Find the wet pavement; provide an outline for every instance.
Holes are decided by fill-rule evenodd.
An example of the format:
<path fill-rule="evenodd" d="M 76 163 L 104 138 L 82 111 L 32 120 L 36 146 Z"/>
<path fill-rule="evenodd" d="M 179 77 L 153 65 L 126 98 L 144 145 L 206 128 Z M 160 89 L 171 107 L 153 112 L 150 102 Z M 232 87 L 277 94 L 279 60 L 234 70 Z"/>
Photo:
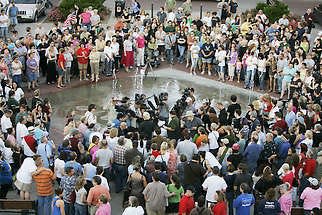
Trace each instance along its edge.
<path fill-rule="evenodd" d="M 146 78 L 144 75 L 131 75 L 125 78 L 116 80 L 109 80 L 95 84 L 86 85 L 47 95 L 53 106 L 53 117 L 52 126 L 63 130 L 62 120 L 70 110 L 75 110 L 77 115 L 83 115 L 87 109 L 88 104 L 93 103 L 97 105 L 96 115 L 98 116 L 98 121 L 102 126 L 106 125 L 107 121 L 112 121 L 115 116 L 111 102 L 113 96 L 119 99 L 125 96 L 134 99 L 135 93 L 144 94 L 148 97 L 158 95 L 162 92 L 167 92 L 169 95 L 169 104 L 171 108 L 177 100 L 181 98 L 183 90 L 188 87 L 194 87 L 198 104 L 205 98 L 218 102 L 228 103 L 231 95 L 236 94 L 243 108 L 259 94 L 256 92 L 246 90 L 219 82 L 200 76 L 193 76 L 188 73 L 176 69 L 166 68 L 154 72 L 150 72 Z M 154 102 L 152 97 L 150 101 Z"/>

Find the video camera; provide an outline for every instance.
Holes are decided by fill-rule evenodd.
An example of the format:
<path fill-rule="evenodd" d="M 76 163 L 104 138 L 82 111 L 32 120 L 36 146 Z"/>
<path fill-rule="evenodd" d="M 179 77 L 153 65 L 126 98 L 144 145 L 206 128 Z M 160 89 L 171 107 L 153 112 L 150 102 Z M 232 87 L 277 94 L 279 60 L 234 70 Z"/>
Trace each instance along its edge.
<path fill-rule="evenodd" d="M 172 109 L 173 110 L 175 111 L 177 116 L 180 118 L 182 115 L 187 106 L 187 104 L 186 100 L 191 94 L 191 92 L 194 92 L 194 88 L 185 88 L 182 94 L 183 94 L 181 98 L 177 100 L 175 104 Z"/>

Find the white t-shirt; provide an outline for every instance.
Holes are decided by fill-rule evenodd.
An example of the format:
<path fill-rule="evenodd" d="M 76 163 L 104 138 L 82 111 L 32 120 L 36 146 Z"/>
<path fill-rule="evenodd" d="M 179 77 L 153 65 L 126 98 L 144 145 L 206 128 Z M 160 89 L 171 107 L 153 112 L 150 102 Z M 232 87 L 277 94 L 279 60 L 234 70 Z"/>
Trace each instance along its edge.
<path fill-rule="evenodd" d="M 209 27 L 211 27 L 212 23 L 211 21 L 211 17 L 208 17 L 206 16 L 202 18 L 203 23 Z"/>
<path fill-rule="evenodd" d="M 105 187 L 109 190 L 110 190 L 108 183 L 106 178 L 100 175 L 98 175 L 101 179 L 101 185 Z"/>
<path fill-rule="evenodd" d="M 64 160 L 60 160 L 58 157 L 57 159 L 55 159 L 54 165 L 57 178 L 61 178 L 63 177 L 65 164 Z"/>
<path fill-rule="evenodd" d="M 163 162 L 163 161 L 167 163 L 165 164 L 168 164 L 169 156 L 169 152 L 167 152 L 163 155 L 158 155 L 156 159 L 155 157 L 155 162 Z"/>
<path fill-rule="evenodd" d="M 167 16 L 167 21 L 171 21 L 174 22 L 175 18 L 175 13 L 173 12 L 169 12 Z"/>
<path fill-rule="evenodd" d="M 24 95 L 24 93 L 22 89 L 21 88 L 17 88 L 15 92 L 14 99 L 15 97 L 15 100 L 19 102 L 20 100 Z"/>
<path fill-rule="evenodd" d="M 21 166 L 16 175 L 17 180 L 18 180 L 23 183 L 27 184 L 31 184 L 32 182 L 32 174 L 37 168 L 33 159 L 29 157 L 26 157 Z"/>
<path fill-rule="evenodd" d="M 82 200 L 82 196 L 86 195 L 85 196 L 86 198 L 87 193 L 86 189 L 83 187 L 77 191 L 75 189 L 76 196 L 75 203 L 79 204 L 80 205 L 85 205 L 84 201 L 83 203 Z"/>
<path fill-rule="evenodd" d="M 136 207 L 127 207 L 122 214 L 123 215 L 144 215 L 144 211 L 142 207 L 140 206 Z"/>
<path fill-rule="evenodd" d="M 24 155 L 28 157 L 31 157 L 36 154 L 31 150 L 29 146 L 26 142 L 24 138 L 22 140 L 22 144 Z"/>
<path fill-rule="evenodd" d="M 209 148 L 211 149 L 215 149 L 219 148 L 219 146 L 218 141 L 217 141 L 219 137 L 219 133 L 217 131 L 214 131 L 210 132 L 208 136 L 209 144 Z"/>
<path fill-rule="evenodd" d="M 91 112 L 90 111 L 86 111 L 85 116 L 86 122 L 87 120 L 88 125 L 92 124 L 96 124 L 97 120 L 95 115 Z"/>
<path fill-rule="evenodd" d="M 9 19 L 7 15 L 0 15 L 0 27 L 8 27 Z"/>
<path fill-rule="evenodd" d="M 25 124 L 20 124 L 22 123 L 18 122 L 16 128 L 16 138 L 18 145 L 21 145 L 22 143 L 22 138 L 28 135 L 29 133 L 27 128 Z"/>
<path fill-rule="evenodd" d="M 3 115 L 1 119 L 1 128 L 3 133 L 7 133 L 7 129 L 10 128 L 14 127 L 12 125 L 12 123 L 10 119 L 11 118 L 6 117 L 6 115 Z"/>
<path fill-rule="evenodd" d="M 206 200 L 210 202 L 216 202 L 215 199 L 216 190 L 217 191 L 224 191 L 227 187 L 227 185 L 224 179 L 216 175 L 214 175 L 207 178 L 206 179 L 202 185 L 203 189 L 206 190 L 207 190 L 206 196 Z"/>
<path fill-rule="evenodd" d="M 99 149 L 96 153 L 96 158 L 98 158 L 98 166 L 102 166 L 105 170 L 105 168 L 110 168 L 111 166 L 111 162 L 110 162 L 113 158 L 113 152 L 108 148 L 104 149 Z"/>
<path fill-rule="evenodd" d="M 221 164 L 220 164 L 214 155 L 210 152 L 206 152 L 205 159 L 206 160 L 208 161 L 210 166 L 212 167 L 216 166 L 220 169 L 222 168 Z"/>

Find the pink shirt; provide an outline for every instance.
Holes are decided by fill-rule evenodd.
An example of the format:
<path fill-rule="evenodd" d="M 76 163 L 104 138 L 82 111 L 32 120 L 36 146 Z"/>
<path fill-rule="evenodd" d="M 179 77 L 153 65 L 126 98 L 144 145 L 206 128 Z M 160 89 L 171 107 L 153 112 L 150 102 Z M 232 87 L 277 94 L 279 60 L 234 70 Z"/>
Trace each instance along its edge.
<path fill-rule="evenodd" d="M 308 188 L 305 188 L 300 197 L 300 199 L 304 200 L 304 205 L 303 203 L 304 210 L 311 210 L 316 207 L 319 208 L 320 208 L 320 204 L 322 200 L 322 188 L 315 190 L 310 187 L 306 187 Z"/>
<path fill-rule="evenodd" d="M 80 15 L 82 19 L 82 24 L 89 24 L 91 21 L 90 22 L 91 14 L 92 13 L 86 12 L 85 12 L 81 14 Z"/>
<path fill-rule="evenodd" d="M 280 197 L 279 201 L 282 213 L 281 214 L 285 215 L 289 215 L 291 214 L 292 202 L 292 196 L 291 192 L 289 192 L 284 194 Z"/>
<path fill-rule="evenodd" d="M 111 215 L 111 207 L 109 203 L 108 202 L 105 204 L 100 205 L 95 214 L 96 215 Z"/>
<path fill-rule="evenodd" d="M 139 36 L 139 38 L 138 36 L 136 40 L 137 44 L 137 47 L 140 48 L 144 48 L 145 44 L 145 40 L 143 36 Z"/>

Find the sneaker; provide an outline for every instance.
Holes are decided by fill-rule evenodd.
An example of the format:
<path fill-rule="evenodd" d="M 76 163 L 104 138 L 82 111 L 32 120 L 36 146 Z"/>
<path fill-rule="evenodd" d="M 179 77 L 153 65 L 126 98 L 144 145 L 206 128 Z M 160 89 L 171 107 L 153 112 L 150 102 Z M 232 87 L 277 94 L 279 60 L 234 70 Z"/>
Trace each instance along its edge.
<path fill-rule="evenodd" d="M 211 72 L 208 72 L 208 76 L 211 76 Z"/>
<path fill-rule="evenodd" d="M 193 75 L 197 75 L 196 72 L 193 72 Z"/>
<path fill-rule="evenodd" d="M 205 71 L 203 71 L 202 70 L 201 75 L 204 75 Z"/>

